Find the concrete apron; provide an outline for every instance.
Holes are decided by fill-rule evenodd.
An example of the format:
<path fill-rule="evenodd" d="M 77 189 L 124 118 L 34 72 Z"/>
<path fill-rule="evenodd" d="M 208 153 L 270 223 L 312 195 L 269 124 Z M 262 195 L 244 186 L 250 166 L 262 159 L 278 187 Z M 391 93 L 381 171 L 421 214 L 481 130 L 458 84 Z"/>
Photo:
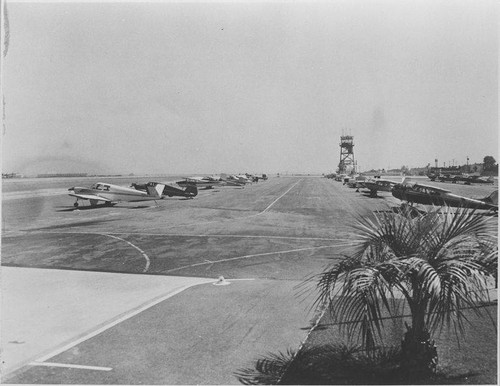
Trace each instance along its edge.
<path fill-rule="evenodd" d="M 79 271 L 8 267 L 2 266 L 1 271 L 1 288 L 2 292 L 1 323 L 2 373 L 4 378 L 33 361 L 45 361 L 77 343 L 129 318 L 154 305 L 192 286 L 216 281 L 216 279 L 125 274 Z"/>
<path fill-rule="evenodd" d="M 139 379 L 132 379 L 130 374 L 116 375 L 124 383 L 146 381 L 150 384 L 231 384 L 235 383 L 234 370 L 250 365 L 251 361 L 269 352 L 274 353 L 290 348 L 298 349 L 317 319 L 305 311 L 305 305 L 296 298 L 294 288 L 297 282 L 260 280 L 250 281 L 235 281 L 233 285 L 201 287 L 180 293 L 186 289 L 200 284 L 217 283 L 217 279 L 109 273 L 43 269 L 2 267 L 2 375 L 10 378 L 22 367 L 34 362 L 51 362 L 50 359 L 128 319 L 135 319 L 134 323 L 122 329 L 123 339 L 130 338 L 131 332 L 140 331 L 146 320 L 158 320 L 154 327 L 158 330 L 150 349 L 168 349 L 164 355 L 170 368 L 148 371 L 150 379 L 141 374 L 148 357 L 133 353 L 137 368 L 131 372 L 140 374 Z M 104 354 L 94 350 L 92 355 L 110 356 L 114 345 L 110 337 L 100 339 Z M 194 373 L 192 363 L 206 363 Z M 496 290 L 492 290 L 490 296 L 496 300 Z M 106 362 L 97 360 L 97 364 Z"/>

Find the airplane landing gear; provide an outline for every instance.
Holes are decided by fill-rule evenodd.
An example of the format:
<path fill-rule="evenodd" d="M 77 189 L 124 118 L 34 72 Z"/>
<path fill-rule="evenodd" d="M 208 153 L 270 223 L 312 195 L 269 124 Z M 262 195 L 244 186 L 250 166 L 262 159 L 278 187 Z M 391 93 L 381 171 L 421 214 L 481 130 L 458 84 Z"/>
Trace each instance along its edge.
<path fill-rule="evenodd" d="M 79 207 L 79 204 L 77 200 L 74 204 L 74 207 L 77 208 Z"/>

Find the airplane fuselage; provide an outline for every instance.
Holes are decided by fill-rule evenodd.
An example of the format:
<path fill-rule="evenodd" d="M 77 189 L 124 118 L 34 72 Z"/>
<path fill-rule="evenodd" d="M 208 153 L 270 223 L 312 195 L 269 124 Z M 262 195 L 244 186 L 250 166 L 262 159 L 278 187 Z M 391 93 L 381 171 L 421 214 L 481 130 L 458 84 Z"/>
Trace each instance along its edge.
<path fill-rule="evenodd" d="M 366 180 L 364 184 L 366 188 L 370 190 L 370 194 L 375 197 L 377 193 L 379 191 L 384 191 L 391 192 L 392 188 L 395 184 L 395 182 L 389 180 L 375 179 L 369 179 L 371 180 Z"/>
<path fill-rule="evenodd" d="M 106 183 L 97 183 L 89 188 L 83 187 L 73 187 L 67 190 L 70 191 L 69 195 L 77 198 L 75 205 L 76 208 L 78 200 L 89 200 L 92 205 L 96 205 L 99 201 L 103 201 L 108 204 L 119 202 L 137 202 L 161 199 L 161 196 L 138 190 Z"/>
<path fill-rule="evenodd" d="M 207 177 L 198 177 L 194 178 L 187 178 L 184 180 L 176 182 L 176 184 L 182 187 L 185 187 L 194 185 L 198 187 L 212 188 L 214 186 L 220 185 L 222 181 L 215 179 L 214 179 Z"/>
<path fill-rule="evenodd" d="M 168 183 L 162 183 L 164 186 L 163 190 L 161 193 L 162 196 L 172 197 L 175 196 L 191 198 L 197 196 L 198 192 L 197 188 L 194 184 L 192 185 L 188 185 L 184 190 L 174 186 Z M 135 189 L 145 192 L 147 191 L 147 184 L 141 184 L 133 183 L 131 186 Z"/>
<path fill-rule="evenodd" d="M 439 190 L 423 185 L 419 185 L 407 186 L 403 184 L 396 184 L 392 190 L 392 195 L 398 199 L 412 203 L 427 205 L 442 206 L 461 207 L 490 210 L 498 210 L 498 206 L 484 201 L 457 195 L 447 191 Z"/>
<path fill-rule="evenodd" d="M 148 197 L 147 192 L 141 192 L 137 190 L 132 191 L 132 189 L 128 190 L 117 190 L 103 191 L 96 189 L 92 189 L 79 187 L 75 187 L 73 190 L 75 194 L 84 195 L 95 195 L 107 200 L 114 202 L 127 201 L 131 202 L 136 201 L 152 200 L 156 198 Z"/>

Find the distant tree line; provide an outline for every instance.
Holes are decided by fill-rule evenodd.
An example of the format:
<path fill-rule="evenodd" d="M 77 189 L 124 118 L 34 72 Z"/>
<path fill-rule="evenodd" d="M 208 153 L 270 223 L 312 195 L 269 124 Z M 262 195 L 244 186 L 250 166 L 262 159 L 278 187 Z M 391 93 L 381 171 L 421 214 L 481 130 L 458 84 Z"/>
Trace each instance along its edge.
<path fill-rule="evenodd" d="M 492 156 L 485 156 L 483 160 L 483 163 L 484 171 L 489 172 L 494 172 L 498 173 L 498 165 L 496 162 L 495 158 Z"/>

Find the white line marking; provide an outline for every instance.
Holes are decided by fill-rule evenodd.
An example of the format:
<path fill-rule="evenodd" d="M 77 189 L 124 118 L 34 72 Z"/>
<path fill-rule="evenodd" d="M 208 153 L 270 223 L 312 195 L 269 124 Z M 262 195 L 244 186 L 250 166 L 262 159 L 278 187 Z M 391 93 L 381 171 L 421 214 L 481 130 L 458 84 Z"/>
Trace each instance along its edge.
<path fill-rule="evenodd" d="M 184 286 L 172 292 L 154 299 L 150 302 L 134 309 L 129 313 L 121 316 L 115 319 L 99 328 L 84 335 L 79 338 L 56 349 L 50 353 L 43 356 L 33 362 L 44 362 L 53 357 L 83 342 L 132 317 L 175 295 L 193 286 L 215 282 L 215 280 L 211 279 L 202 282 Z"/>
<path fill-rule="evenodd" d="M 295 359 L 299 352 L 301 351 L 312 332 L 317 328 L 324 315 L 329 308 L 327 307 L 323 307 L 323 308 L 314 324 L 308 332 L 306 336 L 295 353 L 290 361 L 281 374 L 278 380 L 277 384 L 280 384 L 283 376 L 288 370 L 292 363 Z"/>
<path fill-rule="evenodd" d="M 290 250 L 271 252 L 241 256 L 219 260 L 214 261 L 210 263 L 204 262 L 194 264 L 180 267 L 164 271 L 165 272 L 171 272 L 187 268 L 204 265 L 211 264 L 220 263 L 230 261 L 247 258 L 265 256 L 283 253 L 290 253 L 308 250 L 327 248 L 337 247 L 340 245 L 336 245 L 320 246 L 316 247 L 312 247 L 302 248 Z"/>
<path fill-rule="evenodd" d="M 40 362 L 36 361 L 34 362 L 29 363 L 30 366 L 37 366 L 56 367 L 73 368 L 89 370 L 106 371 L 110 371 L 113 369 L 108 367 L 90 366 L 81 365 L 73 364 L 68 364 L 49 362 Z"/>
<path fill-rule="evenodd" d="M 284 193 L 275 200 L 267 207 L 261 212 L 257 214 L 259 215 L 264 213 L 269 209 L 279 200 L 284 196 L 300 182 L 304 179 L 301 179 L 298 181 L 293 185 Z"/>
<path fill-rule="evenodd" d="M 302 240 L 338 241 L 345 241 L 348 236 L 348 232 L 346 230 L 346 237 L 340 238 L 307 237 L 280 236 L 264 235 L 243 235 L 221 234 L 187 234 L 181 233 L 177 234 L 161 233 L 135 232 L 107 232 L 106 234 L 93 232 L 79 231 L 54 231 L 35 230 L 31 231 L 25 231 L 21 233 L 61 234 L 87 234 L 110 235 L 128 235 L 151 236 L 178 237 L 201 237 L 224 238 L 252 238 L 275 239 Z M 332 230 L 332 234 L 334 232 L 338 234 L 338 230 Z"/>
<path fill-rule="evenodd" d="M 97 234 L 105 236 L 119 240 L 124 242 L 128 244 L 140 252 L 146 260 L 146 265 L 143 271 L 143 273 L 147 272 L 150 266 L 150 260 L 146 253 L 141 249 L 130 242 L 121 238 L 110 234 L 100 233 L 95 233 Z"/>
<path fill-rule="evenodd" d="M 202 237 L 225 238 L 254 238 L 275 239 L 298 240 L 311 240 L 328 241 L 332 241 L 345 240 L 345 238 L 308 237 L 279 236 L 267 235 L 260 235 L 218 234 L 203 234 L 195 235 L 197 234 L 178 233 L 180 234 L 172 233 L 154 233 L 132 232 L 111 232 L 108 234 L 125 234 L 147 236 L 155 236 L 178 237 Z M 332 231 L 332 233 L 339 233 L 338 229 Z M 345 230 L 346 235 L 349 234 L 347 230 Z"/>
<path fill-rule="evenodd" d="M 226 279 L 226 280 L 231 282 L 236 281 L 253 281 L 257 279 L 253 278 L 239 278 L 241 279 L 236 278 L 234 279 Z"/>
<path fill-rule="evenodd" d="M 276 199 L 267 207 L 262 211 L 255 214 L 250 215 L 237 218 L 223 219 L 216 220 L 203 222 L 198 222 L 190 224 L 178 224 L 167 228 L 167 229 L 183 227 L 203 225 L 213 223 L 219 223 L 229 221 L 235 221 L 248 219 L 264 214 L 268 210 L 279 200 L 284 196 L 300 182 L 304 179 L 301 179 L 293 185 L 284 193 Z"/>

